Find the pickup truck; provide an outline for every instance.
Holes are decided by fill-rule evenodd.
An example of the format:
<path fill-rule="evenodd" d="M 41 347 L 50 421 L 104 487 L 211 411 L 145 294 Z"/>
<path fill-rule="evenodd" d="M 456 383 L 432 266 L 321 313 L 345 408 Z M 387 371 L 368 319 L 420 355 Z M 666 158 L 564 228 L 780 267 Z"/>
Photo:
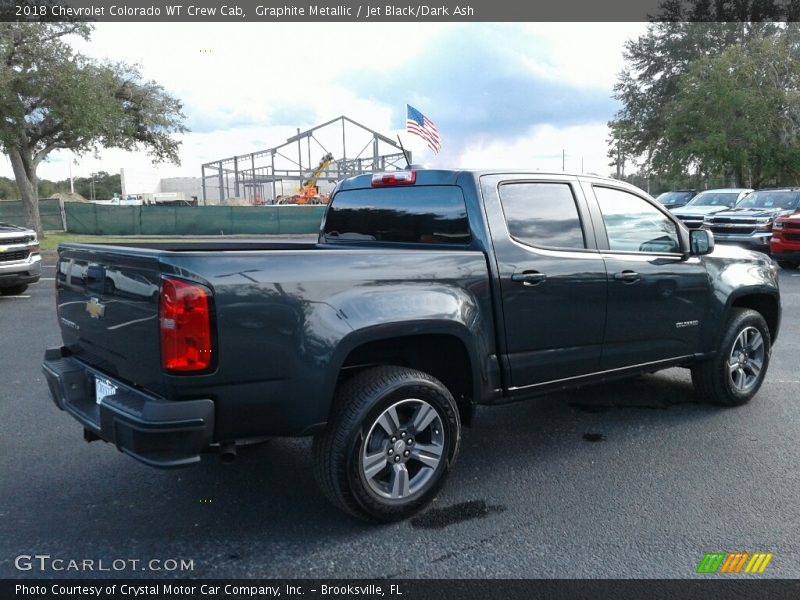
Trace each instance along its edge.
<path fill-rule="evenodd" d="M 39 242 L 36 234 L 33 230 L 5 223 L 0 223 L 0 294 L 7 295 L 16 295 L 23 294 L 29 285 L 40 280 L 41 269 L 41 259 Z"/>
<path fill-rule="evenodd" d="M 780 266 L 785 269 L 797 269 L 800 264 L 800 213 L 796 213 L 791 215 L 779 217 L 775 220 L 770 241 L 770 250 L 773 257 Z"/>
<path fill-rule="evenodd" d="M 770 242 L 773 224 L 776 218 L 785 215 L 790 215 L 800 210 L 800 189 L 794 188 L 768 189 L 756 190 L 737 203 L 734 208 L 718 212 L 705 218 L 703 227 L 713 232 L 717 241 L 739 245 L 766 253 L 770 252 Z"/>
<path fill-rule="evenodd" d="M 698 194 L 688 203 L 682 207 L 675 209 L 670 209 L 673 214 L 680 219 L 689 230 L 702 227 L 706 218 L 712 215 L 735 207 L 737 203 L 754 190 L 750 189 L 733 188 L 706 190 Z"/>
<path fill-rule="evenodd" d="M 313 436 L 314 474 L 323 493 L 339 508 L 365 520 L 390 521 L 404 518 L 425 506 L 439 490 L 458 453 L 463 425 L 471 424 L 474 407 L 527 399 L 546 393 L 677 366 L 689 368 L 700 398 L 729 407 L 750 401 L 764 381 L 781 316 L 777 269 L 767 256 L 734 247 L 716 247 L 710 231 L 690 231 L 649 195 L 623 182 L 591 176 L 504 171 L 410 170 L 357 176 L 340 182 L 333 192 L 316 243 L 220 241 L 126 245 L 60 244 L 56 280 L 58 315 L 64 345 L 46 351 L 43 369 L 54 402 L 82 424 L 86 441 L 105 440 L 132 457 L 158 468 L 195 464 L 203 453 L 215 451 L 231 460 L 238 446 L 272 436 Z M 126 290 L 106 283 L 122 274 L 141 283 Z"/>

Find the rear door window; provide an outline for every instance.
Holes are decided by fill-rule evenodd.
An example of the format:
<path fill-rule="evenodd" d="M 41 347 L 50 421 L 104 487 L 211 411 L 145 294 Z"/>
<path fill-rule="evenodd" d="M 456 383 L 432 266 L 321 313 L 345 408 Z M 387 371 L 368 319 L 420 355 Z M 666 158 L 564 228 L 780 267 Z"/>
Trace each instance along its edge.
<path fill-rule="evenodd" d="M 519 242 L 532 246 L 573 249 L 583 249 L 587 247 L 576 203 L 570 184 L 566 183 L 536 182 L 503 183 L 498 189 L 501 203 L 510 235 Z"/>

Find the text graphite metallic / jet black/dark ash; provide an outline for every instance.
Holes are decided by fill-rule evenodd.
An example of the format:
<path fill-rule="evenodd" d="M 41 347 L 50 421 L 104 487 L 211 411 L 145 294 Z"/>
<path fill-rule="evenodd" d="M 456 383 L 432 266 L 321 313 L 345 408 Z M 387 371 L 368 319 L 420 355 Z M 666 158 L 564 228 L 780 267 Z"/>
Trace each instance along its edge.
<path fill-rule="evenodd" d="M 334 191 L 316 244 L 227 241 L 125 245 L 61 244 L 56 275 L 58 312 L 64 346 L 47 350 L 43 367 L 54 402 L 83 424 L 87 441 L 102 439 L 150 466 L 175 467 L 195 464 L 206 451 L 233 457 L 237 444 L 275 436 L 313 436 L 314 474 L 325 496 L 342 509 L 361 518 L 386 522 L 403 518 L 425 506 L 440 488 L 458 453 L 462 425 L 470 423 L 473 407 L 526 399 L 548 392 L 676 366 L 690 367 L 697 392 L 704 400 L 726 406 L 741 405 L 755 396 L 766 375 L 781 313 L 776 267 L 767 256 L 736 247 L 715 247 L 711 231 L 690 231 L 643 191 L 618 181 L 596 177 L 537 173 L 410 170 L 353 177 L 340 183 Z"/>

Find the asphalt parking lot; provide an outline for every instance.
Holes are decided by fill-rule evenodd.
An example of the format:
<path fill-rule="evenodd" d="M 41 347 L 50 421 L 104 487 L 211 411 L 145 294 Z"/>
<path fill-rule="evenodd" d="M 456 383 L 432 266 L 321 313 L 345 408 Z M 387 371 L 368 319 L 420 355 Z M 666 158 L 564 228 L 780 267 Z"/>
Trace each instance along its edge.
<path fill-rule="evenodd" d="M 726 410 L 695 402 L 687 370 L 675 369 L 629 381 L 546 397 L 536 402 L 481 409 L 464 438 L 460 458 L 434 507 L 417 519 L 387 526 L 368 526 L 346 517 L 324 501 L 311 478 L 310 441 L 278 439 L 241 451 L 236 463 L 226 466 L 213 459 L 185 471 L 158 471 L 140 464 L 102 443 L 85 444 L 79 424 L 52 404 L 40 368 L 44 348 L 59 345 L 51 266 L 23 297 L 0 300 L 0 577 L 74 577 L 94 574 L 62 571 L 19 571 L 14 563 L 18 555 L 46 554 L 54 558 L 101 561 L 129 560 L 192 560 L 190 572 L 142 571 L 140 567 L 100 573 L 95 576 L 290 577 L 499 577 L 690 578 L 706 552 L 774 552 L 766 577 L 800 578 L 800 272 L 782 272 L 783 324 L 767 379 L 758 396 L 747 406 Z"/>

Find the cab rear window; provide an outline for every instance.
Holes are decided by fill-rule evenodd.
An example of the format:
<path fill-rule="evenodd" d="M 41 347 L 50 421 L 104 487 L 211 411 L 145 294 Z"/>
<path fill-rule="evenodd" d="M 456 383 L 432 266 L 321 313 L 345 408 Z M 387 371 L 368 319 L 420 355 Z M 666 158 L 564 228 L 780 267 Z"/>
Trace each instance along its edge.
<path fill-rule="evenodd" d="M 335 195 L 327 211 L 324 232 L 325 241 L 368 241 L 437 244 L 468 244 L 471 238 L 464 198 L 460 187 L 454 186 L 407 186 L 342 191 Z"/>

